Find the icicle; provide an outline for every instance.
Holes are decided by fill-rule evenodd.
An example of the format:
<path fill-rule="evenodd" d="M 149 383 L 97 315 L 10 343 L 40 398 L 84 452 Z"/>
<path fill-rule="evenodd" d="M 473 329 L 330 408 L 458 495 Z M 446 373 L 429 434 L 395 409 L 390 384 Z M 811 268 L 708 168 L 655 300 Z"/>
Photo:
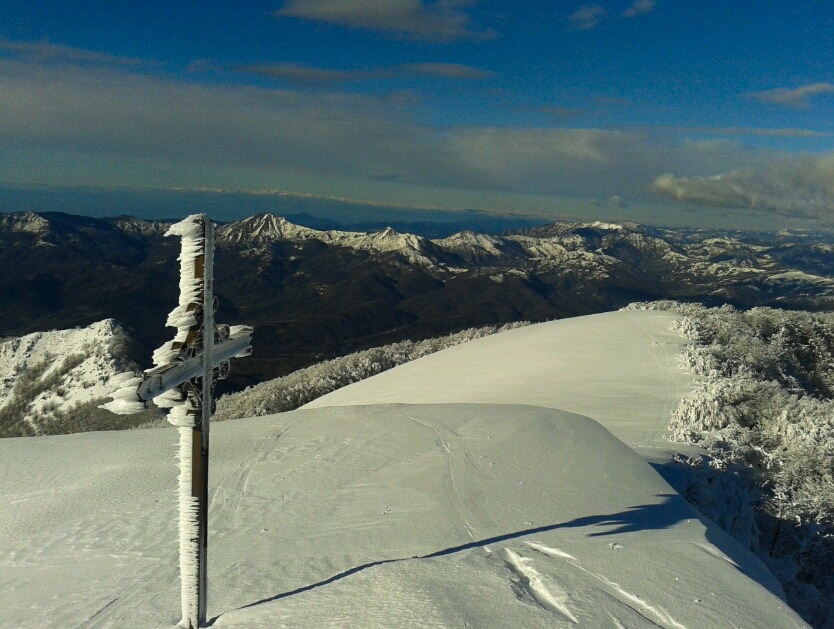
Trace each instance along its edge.
<path fill-rule="evenodd" d="M 177 427 L 192 427 L 196 425 L 196 419 L 197 415 L 192 404 L 189 400 L 188 402 L 182 403 L 175 405 L 169 413 L 167 417 L 168 422 Z"/>
<path fill-rule="evenodd" d="M 172 407 L 168 417 L 169 423 L 178 427 L 180 435 L 179 514 L 179 532 L 182 618 L 180 627 L 197 627 L 200 619 L 199 564 L 199 499 L 192 495 L 193 485 L 193 431 L 199 411 L 191 394 L 184 399 L 181 389 L 174 389 L 159 397 L 162 406 Z M 202 300 L 203 280 L 196 278 L 198 260 L 204 252 L 204 215 L 193 215 L 174 225 L 166 232 L 166 236 L 181 236 L 179 303 L 169 314 L 165 325 L 176 328 L 177 332 L 173 341 L 162 346 L 153 354 L 154 362 L 159 366 L 168 364 L 182 358 L 181 350 L 199 324 L 197 306 Z"/>
<path fill-rule="evenodd" d="M 197 576 L 199 568 L 198 548 L 199 538 L 199 503 L 197 498 L 192 495 L 192 428 L 179 426 L 179 459 L 180 467 L 178 492 L 180 517 L 179 526 L 180 568 L 182 580 L 181 599 L 182 619 L 178 625 L 185 628 L 198 626 L 198 605 Z"/>
<path fill-rule="evenodd" d="M 229 338 L 236 338 L 239 336 L 251 336 L 253 329 L 251 326 L 243 325 L 234 325 L 229 327 Z M 249 346 L 240 353 L 235 355 L 234 358 L 242 358 L 251 355 L 253 347 Z"/>
<path fill-rule="evenodd" d="M 155 405 L 161 408 L 173 408 L 183 403 L 184 399 L 183 394 L 179 387 L 168 391 L 154 398 Z"/>
<path fill-rule="evenodd" d="M 142 377 L 129 372 L 118 374 L 109 380 L 107 387 L 113 391 L 110 395 L 113 399 L 108 403 L 98 406 L 116 414 L 131 414 L 143 411 L 146 405 L 137 397 L 137 387 L 143 381 Z"/>
<path fill-rule="evenodd" d="M 202 279 L 196 278 L 197 262 L 204 251 L 204 215 L 192 215 L 170 227 L 165 236 L 181 236 L 181 252 L 178 258 L 180 265 L 180 293 L 178 305 L 170 312 L 165 325 L 178 329 L 174 340 L 163 345 L 154 352 L 153 359 L 155 366 L 169 365 L 180 357 L 179 349 L 186 341 L 193 327 L 198 324 L 196 305 L 201 301 Z"/>

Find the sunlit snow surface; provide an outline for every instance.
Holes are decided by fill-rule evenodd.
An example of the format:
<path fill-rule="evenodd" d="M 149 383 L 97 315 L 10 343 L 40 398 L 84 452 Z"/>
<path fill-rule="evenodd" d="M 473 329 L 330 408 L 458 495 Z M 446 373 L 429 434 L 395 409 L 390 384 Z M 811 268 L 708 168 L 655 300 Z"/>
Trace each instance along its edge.
<path fill-rule="evenodd" d="M 628 441 L 645 437 L 651 447 L 661 444 L 670 401 L 689 390 L 690 378 L 678 370 L 668 314 L 627 312 L 540 325 L 469 343 L 483 369 L 494 374 L 526 362 L 537 366 L 515 377 L 495 375 L 490 387 L 497 398 L 514 389 L 519 397 L 542 406 L 552 391 L 573 411 L 578 403 L 597 420 L 541 406 L 470 404 L 339 406 L 222 423 L 212 427 L 208 610 L 216 627 L 253 628 L 294 627 L 553 627 L 772 628 L 805 626 L 774 593 L 779 585 L 757 560 L 715 528 L 707 527 L 646 461 L 605 429 Z M 0 440 L 0 618 L 7 627 L 172 627 L 179 619 L 176 523 L 176 429 L 168 429 Z M 366 391 L 416 393 L 450 387 L 475 395 L 476 383 L 466 377 L 467 354 L 459 346 L 353 386 Z M 412 381 L 420 364 L 428 365 L 440 382 Z"/>
<path fill-rule="evenodd" d="M 527 404 L 560 409 L 587 416 L 600 422 L 617 437 L 653 461 L 666 462 L 671 451 L 681 451 L 685 446 L 668 443 L 667 421 L 681 398 L 692 392 L 693 377 L 681 368 L 680 355 L 688 341 L 669 328 L 678 316 L 664 311 L 618 311 L 568 319 L 517 329 L 457 346 L 410 363 L 314 400 L 304 408 L 318 408 L 333 405 L 396 403 L 497 403 Z"/>

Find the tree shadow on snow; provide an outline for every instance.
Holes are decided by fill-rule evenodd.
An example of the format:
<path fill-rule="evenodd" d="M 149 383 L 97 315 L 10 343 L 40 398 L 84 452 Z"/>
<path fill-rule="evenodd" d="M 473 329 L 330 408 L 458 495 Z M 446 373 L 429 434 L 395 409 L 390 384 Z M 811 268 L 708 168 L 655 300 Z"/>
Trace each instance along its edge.
<path fill-rule="evenodd" d="M 752 468 L 736 465 L 724 470 L 714 470 L 705 466 L 695 467 L 680 461 L 671 461 L 664 463 L 650 463 L 654 470 L 670 484 L 694 511 L 696 516 L 706 529 L 706 538 L 714 546 L 741 572 L 781 599 L 785 600 L 784 590 L 759 556 L 765 554 L 768 547 L 776 546 L 780 532 L 787 538 L 794 523 L 779 521 L 775 516 L 744 502 L 755 499 L 756 473 Z M 751 537 L 751 525 L 758 529 L 755 541 L 758 546 L 747 547 Z M 699 510 L 706 507 L 708 516 Z"/>
<path fill-rule="evenodd" d="M 678 494 L 661 494 L 657 503 L 637 505 L 615 513 L 580 517 L 569 521 L 511 532 L 443 549 L 426 555 L 375 561 L 356 566 L 316 583 L 261 599 L 238 608 L 245 609 L 276 601 L 312 590 L 335 582 L 375 566 L 415 559 L 426 559 L 440 557 L 528 536 L 564 528 L 606 527 L 602 530 L 588 533 L 588 537 L 616 535 L 646 530 L 666 529 L 681 521 L 693 519 L 693 510 Z M 208 624 L 210 627 L 219 617 L 211 618 Z"/>

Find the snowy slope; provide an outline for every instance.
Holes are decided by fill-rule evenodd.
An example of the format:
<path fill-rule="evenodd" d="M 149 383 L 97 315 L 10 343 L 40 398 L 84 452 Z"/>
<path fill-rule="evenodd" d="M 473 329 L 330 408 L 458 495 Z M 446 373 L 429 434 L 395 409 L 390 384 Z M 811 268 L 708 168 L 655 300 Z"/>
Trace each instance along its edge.
<path fill-rule="evenodd" d="M 106 397 L 110 390 L 107 385 L 109 379 L 126 368 L 124 352 L 127 341 L 125 332 L 116 321 L 109 319 L 81 328 L 32 333 L 23 337 L 8 339 L 0 343 L 0 415 L 6 409 L 10 422 L 21 424 L 23 429 L 34 434 L 49 432 L 54 422 L 69 410 Z"/>
<path fill-rule="evenodd" d="M 534 406 L 480 404 L 396 405 L 326 407 L 218 424 L 212 428 L 209 570 L 209 613 L 216 627 L 248 629 L 280 627 L 406 627 L 773 628 L 805 626 L 778 596 L 779 584 L 750 553 L 699 517 L 643 459 L 594 420 L 562 411 Z M 0 440 L 0 616 L 5 627 L 172 627 L 179 618 L 179 584 L 177 575 L 175 430 L 162 429 Z M 500 354 L 482 351 L 483 368 L 516 359 L 514 347 L 538 346 L 541 353 L 530 357 L 552 365 L 559 363 L 547 350 L 548 337 L 560 337 L 560 352 L 576 357 L 570 387 L 580 385 L 601 395 L 625 388 L 616 369 L 585 351 L 590 333 L 601 351 L 608 342 L 636 376 L 629 405 L 607 414 L 623 430 L 635 408 L 664 405 L 676 394 L 666 391 L 680 375 L 661 360 L 665 345 L 619 345 L 616 324 L 604 318 L 547 324 L 505 333 Z M 406 390 L 407 382 L 389 377 L 428 359 L 443 374 L 452 374 L 461 355 L 455 347 L 348 388 L 368 390 L 374 381 Z M 643 337 L 672 342 L 667 317 L 628 312 Z M 538 403 L 546 400 L 545 384 L 531 374 L 504 388 Z M 661 407 L 639 415 L 632 436 L 655 439 L 663 426 L 648 426 Z M 538 330 L 539 340 L 516 335 L 527 329 Z M 681 389 L 692 385 L 681 375 Z"/>
<path fill-rule="evenodd" d="M 680 354 L 688 341 L 669 328 L 679 315 L 661 311 L 619 311 L 555 321 L 510 331 L 444 350 L 316 399 L 303 408 L 382 403 L 476 403 L 527 404 L 560 409 L 587 416 L 601 423 L 617 437 L 652 460 L 666 461 L 669 453 L 684 448 L 682 444 L 669 444 L 667 425 L 671 414 L 682 398 L 693 391 L 693 377 L 680 368 Z"/>

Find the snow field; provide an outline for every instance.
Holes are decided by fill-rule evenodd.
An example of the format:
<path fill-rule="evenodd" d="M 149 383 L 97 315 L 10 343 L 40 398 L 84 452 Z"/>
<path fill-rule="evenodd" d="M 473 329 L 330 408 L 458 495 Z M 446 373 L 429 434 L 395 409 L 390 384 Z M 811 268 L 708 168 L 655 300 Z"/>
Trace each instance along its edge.
<path fill-rule="evenodd" d="M 694 388 L 694 377 L 682 369 L 680 355 L 689 342 L 669 327 L 681 316 L 663 311 L 617 311 L 538 324 L 475 340 L 417 360 L 314 400 L 302 408 L 381 403 L 498 403 L 527 404 L 560 409 L 583 415 L 600 422 L 618 438 L 654 462 L 666 463 L 674 452 L 690 451 L 685 444 L 669 444 L 667 426 L 672 412 Z"/>
<path fill-rule="evenodd" d="M 312 404 L 332 403 L 340 395 L 344 404 L 218 424 L 212 430 L 209 531 L 209 613 L 216 627 L 552 627 L 773 628 L 807 626 L 783 601 L 777 581 L 752 554 L 697 514 L 650 466 L 669 454 L 664 432 L 670 411 L 693 382 L 676 364 L 682 340 L 667 328 L 673 317 L 665 313 L 628 311 L 532 326 L 445 350 L 336 392 Z M 0 616 L 9 627 L 173 627 L 179 619 L 176 429 L 161 429 L 0 440 Z M 368 405 L 370 396 L 426 403 Z M 572 413 L 581 408 L 594 419 Z"/>
<path fill-rule="evenodd" d="M 643 460 L 594 421 L 568 413 L 527 406 L 457 405 L 395 405 L 311 410 L 218 424 L 213 432 L 209 562 L 209 612 L 218 627 L 407 627 L 423 617 L 428 627 L 499 626 L 547 627 L 572 625 L 603 627 L 802 627 L 802 623 L 774 593 L 779 587 L 760 563 L 724 534 L 700 521 L 697 514 Z M 0 441 L 0 455 L 11 464 L 1 476 L 0 606 L 9 627 L 172 627 L 178 620 L 175 429 L 156 430 Z M 22 473 L 33 479 L 24 491 L 18 490 Z"/>

